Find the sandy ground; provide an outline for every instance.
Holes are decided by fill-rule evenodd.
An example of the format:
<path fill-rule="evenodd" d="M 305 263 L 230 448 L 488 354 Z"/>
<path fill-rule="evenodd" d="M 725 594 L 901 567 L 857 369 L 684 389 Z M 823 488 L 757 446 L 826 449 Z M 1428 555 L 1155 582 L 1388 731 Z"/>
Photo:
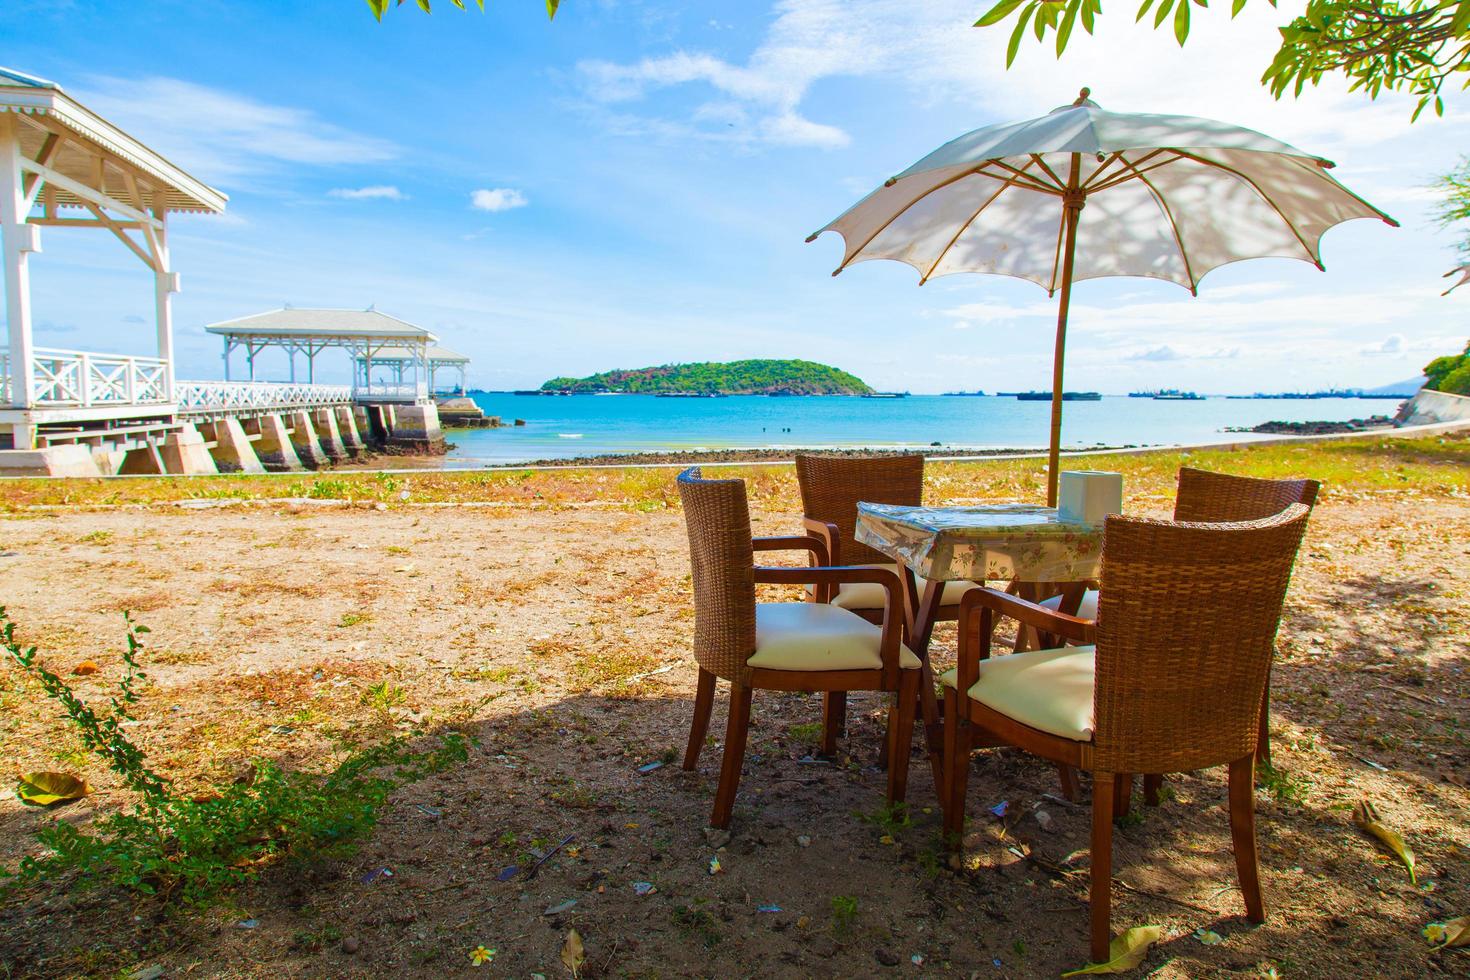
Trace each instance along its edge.
<path fill-rule="evenodd" d="M 90 658 L 103 669 L 77 686 L 96 697 L 119 666 L 122 608 L 150 626 L 150 684 L 132 733 L 160 768 L 186 784 L 234 776 L 253 755 L 318 766 L 339 739 L 452 722 L 475 735 L 469 763 L 400 792 L 356 858 L 319 868 L 273 870 L 208 911 L 172 913 L 111 894 L 30 893 L 0 909 L 0 976 L 109 975 L 154 963 L 188 976 L 437 976 L 470 970 L 469 950 L 481 944 L 498 950 L 490 974 L 567 976 L 558 955 L 569 927 L 586 938 L 588 976 L 1051 976 L 1085 961 L 1087 810 L 1058 804 L 1054 770 L 1012 750 L 976 754 L 964 870 L 943 866 L 933 783 L 915 747 L 909 827 L 880 827 L 883 775 L 876 767 L 881 701 L 854 694 L 849 735 L 835 760 L 813 760 L 817 698 L 758 692 L 747 769 L 720 875 L 707 870 L 716 852 L 704 833 L 720 752 L 711 744 L 692 775 L 672 764 L 641 774 L 638 769 L 684 746 L 694 689 L 686 545 L 680 513 L 606 507 L 307 507 L 280 504 L 49 512 L 0 521 L 0 599 L 56 669 Z M 1470 972 L 1467 953 L 1429 954 L 1419 931 L 1426 923 L 1470 913 L 1470 822 L 1466 590 L 1470 568 L 1470 505 L 1462 496 L 1333 494 L 1318 508 L 1292 591 L 1277 670 L 1276 755 L 1287 782 L 1259 795 L 1259 828 L 1269 924 L 1255 930 L 1241 919 L 1219 771 L 1178 777 L 1164 807 L 1138 810 L 1116 834 L 1115 928 L 1158 922 L 1167 936 L 1147 961 L 1157 976 L 1401 977 Z M 120 806 L 125 797 L 13 670 L 0 671 L 0 726 L 5 772 L 78 767 L 100 790 L 63 813 L 74 821 Z M 1349 822 L 1350 805 L 1367 796 L 1419 853 L 1419 886 Z M 13 864 L 46 814 L 22 807 L 8 791 L 0 799 L 0 863 Z M 498 870 L 573 834 L 572 842 L 531 880 L 496 881 Z M 404 704 L 375 708 L 363 695 L 382 680 L 406 691 Z M 759 513 L 755 533 L 788 533 L 798 526 L 793 513 Z M 941 631 L 935 650 L 945 659 L 954 634 Z M 1216 930 L 1224 942 L 1205 945 L 1194 930 Z M 1004 822 L 987 810 L 1009 800 Z M 723 694 L 712 731 L 723 732 Z"/>

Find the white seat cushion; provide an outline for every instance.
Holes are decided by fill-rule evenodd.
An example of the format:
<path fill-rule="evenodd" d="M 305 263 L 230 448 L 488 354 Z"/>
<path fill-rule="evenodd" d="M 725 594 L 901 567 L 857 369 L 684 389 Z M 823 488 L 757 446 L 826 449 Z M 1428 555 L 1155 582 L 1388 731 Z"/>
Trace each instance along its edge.
<path fill-rule="evenodd" d="M 1094 731 L 1095 646 L 1089 645 L 1005 655 L 980 661 L 978 679 L 968 692 L 971 698 L 1025 725 L 1074 741 L 1091 741 Z M 951 688 L 956 685 L 957 670 L 951 669 L 942 675 L 941 682 Z"/>
<path fill-rule="evenodd" d="M 845 609 L 860 610 L 877 610 L 883 608 L 887 592 L 882 586 L 875 583 L 842 583 L 831 604 Z M 966 581 L 953 581 L 945 583 L 941 605 L 958 605 L 964 592 L 977 587 L 975 583 Z M 898 565 L 894 564 L 875 564 L 856 567 L 879 568 L 899 573 Z M 808 584 L 807 591 L 812 592 L 814 587 Z"/>
<path fill-rule="evenodd" d="M 881 669 L 881 629 L 852 612 L 828 604 L 804 602 L 784 603 L 758 603 L 756 607 L 756 651 L 747 661 L 749 667 L 799 671 Z M 903 669 L 918 669 L 921 661 L 905 646 L 900 643 L 900 664 Z"/>
<path fill-rule="evenodd" d="M 1080 618 L 1092 620 L 1097 619 L 1097 613 L 1099 592 L 1097 590 L 1087 589 L 1084 594 L 1077 611 L 1074 615 Z M 1058 595 L 1042 601 L 1038 604 L 1053 610 L 1058 610 L 1061 604 L 1062 596 Z"/>

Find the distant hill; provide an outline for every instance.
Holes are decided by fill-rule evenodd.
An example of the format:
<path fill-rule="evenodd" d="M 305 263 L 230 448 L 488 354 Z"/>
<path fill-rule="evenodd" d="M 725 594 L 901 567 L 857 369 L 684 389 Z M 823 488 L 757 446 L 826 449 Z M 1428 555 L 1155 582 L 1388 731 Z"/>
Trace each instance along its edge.
<path fill-rule="evenodd" d="M 541 387 L 541 391 L 566 391 L 575 393 L 698 394 L 706 395 L 727 394 L 858 395 L 871 393 L 873 389 L 856 376 L 830 366 L 803 360 L 752 359 L 725 363 L 705 362 L 609 371 L 582 378 L 560 377 L 548 380 Z"/>
<path fill-rule="evenodd" d="M 1412 395 L 1421 388 L 1427 379 L 1423 375 L 1374 388 L 1363 389 L 1362 393 L 1368 395 L 1390 395 L 1399 394 Z"/>

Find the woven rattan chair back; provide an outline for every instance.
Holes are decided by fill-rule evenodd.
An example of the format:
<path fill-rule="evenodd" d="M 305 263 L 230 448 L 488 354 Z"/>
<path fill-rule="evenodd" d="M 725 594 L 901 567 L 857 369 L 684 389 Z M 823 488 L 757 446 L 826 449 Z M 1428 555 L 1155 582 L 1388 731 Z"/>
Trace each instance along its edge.
<path fill-rule="evenodd" d="M 755 604 L 754 565 L 748 505 L 744 481 L 737 479 L 704 480 L 698 468 L 691 468 L 680 474 L 677 481 L 687 526 L 695 604 L 694 654 L 699 665 L 719 678 L 746 684 L 752 671 L 746 665 L 755 648 Z"/>
<path fill-rule="evenodd" d="M 1114 516 L 1107 518 L 1096 642 L 1095 731 L 1090 768 L 1115 773 L 1181 772 L 1232 762 L 1256 749 L 1260 709 L 1290 574 L 1310 513 L 1303 504 L 1291 504 L 1278 514 L 1258 521 L 1227 523 L 1180 523 Z"/>
<path fill-rule="evenodd" d="M 1174 521 L 1203 523 L 1253 521 L 1272 516 L 1294 503 L 1300 503 L 1310 508 L 1314 506 L 1320 487 L 1317 481 L 1304 479 L 1288 480 L 1273 480 L 1224 474 L 1192 468 L 1180 468 Z"/>
<path fill-rule="evenodd" d="M 838 528 L 840 563 L 846 565 L 887 564 L 893 559 L 856 541 L 857 504 L 861 501 L 876 503 L 917 506 L 922 503 L 924 467 L 924 457 L 920 455 L 869 457 L 841 457 L 796 455 L 795 462 L 805 517 L 834 525 Z"/>

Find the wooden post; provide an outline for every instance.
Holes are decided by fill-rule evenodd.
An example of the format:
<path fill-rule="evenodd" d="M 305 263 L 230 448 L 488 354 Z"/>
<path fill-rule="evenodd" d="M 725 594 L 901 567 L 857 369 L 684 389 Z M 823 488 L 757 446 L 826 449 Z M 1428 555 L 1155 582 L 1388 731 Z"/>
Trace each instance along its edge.
<path fill-rule="evenodd" d="M 164 398 L 171 403 L 174 399 L 174 353 L 171 297 L 179 288 L 178 275 L 170 270 L 170 263 L 166 232 L 166 208 L 162 205 L 161 196 L 155 204 L 152 213 L 159 223 L 156 235 L 156 248 L 154 256 L 156 320 L 158 357 L 164 362 Z"/>
<path fill-rule="evenodd" d="M 1062 277 L 1055 342 L 1048 475 L 1048 506 L 1057 507 L 1059 478 L 1059 460 L 1063 401 L 1065 341 L 1073 276 L 1077 228 L 1081 211 L 1085 203 L 1085 194 L 1080 187 L 1080 153 L 1072 153 L 1070 173 L 1063 199 L 1064 240 Z"/>
<path fill-rule="evenodd" d="M 21 154 L 17 121 L 12 113 L 0 113 L 0 235 L 3 239 L 3 256 L 9 347 L 10 401 L 15 407 L 28 408 L 33 404 L 32 382 L 34 355 L 28 263 L 29 253 L 40 250 L 39 228 L 26 224 L 26 196 L 22 181 Z M 33 427 L 16 426 L 14 449 L 32 449 Z"/>

